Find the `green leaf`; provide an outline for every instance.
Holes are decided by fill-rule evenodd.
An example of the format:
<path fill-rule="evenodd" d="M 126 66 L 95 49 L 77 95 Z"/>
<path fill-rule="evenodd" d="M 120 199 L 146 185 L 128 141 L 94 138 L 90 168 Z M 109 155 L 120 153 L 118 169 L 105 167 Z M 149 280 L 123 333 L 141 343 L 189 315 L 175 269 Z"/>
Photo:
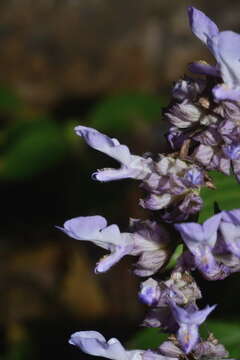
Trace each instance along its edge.
<path fill-rule="evenodd" d="M 27 123 L 23 123 L 22 128 L 18 122 L 17 126 L 17 130 L 15 133 L 12 128 L 10 132 L 12 135 L 9 140 L 8 145 L 3 155 L 0 159 L 0 176 L 5 179 L 14 180 L 20 180 L 28 178 L 45 170 L 59 162 L 65 155 L 67 151 L 67 143 L 62 130 L 57 123 L 49 119 L 40 119 Z"/>
<path fill-rule="evenodd" d="M 159 331 L 159 329 L 153 328 L 146 328 L 144 329 L 139 331 L 127 344 L 128 348 L 133 349 L 143 349 L 143 350 L 152 348 L 153 349 L 157 348 L 161 343 L 167 339 L 168 335 L 164 334 Z"/>
<path fill-rule="evenodd" d="M 138 127 L 141 122 L 150 122 L 159 121 L 162 106 L 166 106 L 166 99 L 152 95 L 137 93 L 131 93 L 133 94 L 128 94 L 112 96 L 106 99 L 96 106 L 90 114 L 88 118 L 89 122 L 89 126 L 96 128 L 102 131 L 110 131 L 121 132 L 132 131 Z"/>
<path fill-rule="evenodd" d="M 217 188 L 216 190 L 212 190 L 205 188 L 201 191 L 201 195 L 204 201 L 204 206 L 202 212 L 201 210 L 199 221 L 202 222 L 206 220 L 209 217 L 213 215 L 213 209 L 215 200 L 217 202 L 221 210 L 230 210 L 235 208 L 239 208 L 240 198 L 240 186 L 236 180 L 233 176 L 227 176 L 221 173 L 217 172 L 209 172 L 214 181 L 214 183 Z"/>
<path fill-rule="evenodd" d="M 166 268 L 167 269 L 172 269 L 176 264 L 178 258 L 179 258 L 183 251 L 183 244 L 179 244 L 181 245 L 178 245 L 170 259 L 168 264 Z"/>

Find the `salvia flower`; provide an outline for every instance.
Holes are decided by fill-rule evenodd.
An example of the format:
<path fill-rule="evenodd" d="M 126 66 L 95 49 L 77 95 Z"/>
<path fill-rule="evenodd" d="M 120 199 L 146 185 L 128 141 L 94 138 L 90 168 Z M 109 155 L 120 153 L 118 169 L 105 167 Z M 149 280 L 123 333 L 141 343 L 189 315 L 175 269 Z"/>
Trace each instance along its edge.
<path fill-rule="evenodd" d="M 75 239 L 89 241 L 111 252 L 109 255 L 105 255 L 98 263 L 95 269 L 96 273 L 101 273 L 108 270 L 126 255 L 140 256 L 139 260 L 136 265 L 135 273 L 140 276 L 147 276 L 151 275 L 160 269 L 165 264 L 171 253 L 168 248 L 169 240 L 167 231 L 154 222 L 148 221 L 145 222 L 135 219 L 131 221 L 135 224 L 136 231 L 132 233 L 121 233 L 118 226 L 114 224 L 107 226 L 107 222 L 105 218 L 101 216 L 87 216 L 74 218 L 65 222 L 63 228 L 59 227 L 59 229 L 66 233 L 69 236 Z"/>
<path fill-rule="evenodd" d="M 198 63 L 193 63 L 190 68 L 192 72 L 200 73 L 217 77 L 221 77 L 222 82 L 213 88 L 213 94 L 216 100 L 227 100 L 240 101 L 240 81 L 239 58 L 240 35 L 231 31 L 219 31 L 217 25 L 202 12 L 190 6 L 189 11 L 189 19 L 191 28 L 193 32 L 209 49 L 215 58 L 217 62 L 215 66 L 211 66 L 202 62 Z"/>
<path fill-rule="evenodd" d="M 237 210 L 228 211 L 224 211 L 221 213 L 222 217 L 220 227 L 221 234 L 227 251 L 228 251 L 237 257 L 240 258 L 240 209 L 235 209 Z"/>
<path fill-rule="evenodd" d="M 143 180 L 142 187 L 148 194 L 146 198 L 140 200 L 140 205 L 146 209 L 155 210 L 163 210 L 161 215 L 163 220 L 171 222 L 176 221 L 180 221 L 188 218 L 192 214 L 199 212 L 202 206 L 202 200 L 199 194 L 201 187 L 206 186 L 205 181 L 205 173 L 203 169 L 192 163 L 169 156 L 160 155 L 158 161 L 154 162 L 152 174 L 147 178 Z"/>
<path fill-rule="evenodd" d="M 210 334 L 206 341 L 199 336 L 199 327 L 217 305 L 207 306 L 200 311 L 195 301 L 201 298 L 201 293 L 190 272 L 198 269 L 207 280 L 222 280 L 232 273 L 240 271 L 240 209 L 219 212 L 201 224 L 194 222 L 202 207 L 201 188 L 205 186 L 215 188 L 207 171 L 216 170 L 228 175 L 234 174 L 240 183 L 240 68 L 239 63 L 240 35 L 231 31 L 219 31 L 217 25 L 200 10 L 190 7 L 188 11 L 189 20 L 192 31 L 208 48 L 216 60 L 214 66 L 202 61 L 190 63 L 189 68 L 193 73 L 203 75 L 201 79 L 185 77 L 175 83 L 172 90 L 172 99 L 164 114 L 170 126 L 167 138 L 174 152 L 154 156 L 147 154 L 140 156 L 132 154 L 127 146 L 112 138 L 92 128 L 84 126 L 77 126 L 74 131 L 84 139 L 89 146 L 113 158 L 120 164 L 120 168 L 107 168 L 97 171 L 92 175 L 94 179 L 104 182 L 129 178 L 141 181 L 140 186 L 146 195 L 139 202 L 142 207 L 155 213 L 153 217 L 155 221 L 149 220 L 130 219 L 129 232 L 121 232 L 116 224 L 108 225 L 106 219 L 99 215 L 73 218 L 67 221 L 59 228 L 69 236 L 77 240 L 88 241 L 108 251 L 107 255 L 100 259 L 95 268 L 96 273 L 106 272 L 126 255 L 139 257 L 133 269 L 136 275 L 148 278 L 140 284 L 139 299 L 150 307 L 142 325 L 156 328 L 169 334 L 168 339 L 155 350 L 126 350 L 117 338 L 112 338 L 108 341 L 97 331 L 80 331 L 73 334 L 68 342 L 88 354 L 115 360 L 222 360 L 229 356 L 224 347 Z M 183 250 L 169 277 L 161 281 L 160 276 L 181 240 Z"/>
<path fill-rule="evenodd" d="M 103 134 L 92 128 L 83 126 L 76 126 L 75 129 L 76 134 L 83 137 L 89 146 L 97 150 L 106 154 L 119 162 L 122 166 L 118 169 L 105 169 L 99 170 L 93 174 L 93 178 L 103 182 L 122 179 L 129 178 L 138 179 L 142 179 L 146 177 L 150 173 L 150 169 L 152 160 L 149 158 L 146 159 L 142 157 L 131 154 L 127 146 L 120 144 L 118 140 L 107 136 Z"/>
<path fill-rule="evenodd" d="M 219 227 L 221 219 L 222 214 L 217 214 L 212 217 L 203 223 L 203 225 L 196 223 L 185 223 L 175 224 L 175 228 L 179 231 L 184 242 L 192 254 L 194 258 L 195 265 L 207 279 L 212 280 L 221 279 L 226 276 L 225 267 L 220 265 L 215 258 L 213 251 L 216 244 L 217 238 L 217 234 Z"/>
<path fill-rule="evenodd" d="M 71 335 L 69 342 L 72 345 L 76 346 L 84 352 L 91 355 L 98 356 L 113 360 L 179 360 L 176 358 L 163 356 L 157 353 L 149 350 L 126 350 L 116 337 L 109 340 L 107 342 L 103 335 L 98 332 L 94 331 L 80 331 Z"/>
<path fill-rule="evenodd" d="M 192 304 L 188 305 L 186 308 L 182 308 L 177 305 L 172 301 L 170 303 L 172 312 L 175 319 L 179 326 L 177 333 L 177 338 L 184 352 L 187 354 L 191 352 L 199 341 L 199 334 L 198 329 L 199 325 L 203 323 L 206 319 L 209 314 L 215 309 L 216 305 L 209 307 L 208 305 L 205 309 L 201 310 L 197 309 L 196 305 Z"/>

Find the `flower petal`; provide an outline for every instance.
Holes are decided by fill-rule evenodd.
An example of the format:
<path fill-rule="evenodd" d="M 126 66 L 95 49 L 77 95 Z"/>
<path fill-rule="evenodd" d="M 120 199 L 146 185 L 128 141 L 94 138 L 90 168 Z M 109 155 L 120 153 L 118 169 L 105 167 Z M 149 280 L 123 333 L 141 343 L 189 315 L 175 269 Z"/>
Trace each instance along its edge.
<path fill-rule="evenodd" d="M 189 21 L 192 32 L 206 45 L 208 46 L 211 51 L 211 46 L 209 43 L 209 39 L 210 39 L 217 35 L 219 32 L 217 25 L 208 17 L 201 11 L 193 7 L 189 7 L 188 10 Z"/>
<path fill-rule="evenodd" d="M 81 331 L 73 334 L 71 336 L 69 343 L 78 347 L 84 352 L 91 355 L 99 356 L 114 360 L 129 360 L 127 352 L 118 340 L 114 338 L 111 339 L 107 342 L 105 338 L 99 333 L 95 331 Z"/>
<path fill-rule="evenodd" d="M 78 240 L 90 240 L 90 241 L 99 239 L 100 234 L 100 230 L 101 230 L 107 226 L 107 222 L 105 218 L 97 215 L 97 216 L 78 217 L 67 221 L 64 223 L 64 227 L 57 227 L 71 237 Z"/>

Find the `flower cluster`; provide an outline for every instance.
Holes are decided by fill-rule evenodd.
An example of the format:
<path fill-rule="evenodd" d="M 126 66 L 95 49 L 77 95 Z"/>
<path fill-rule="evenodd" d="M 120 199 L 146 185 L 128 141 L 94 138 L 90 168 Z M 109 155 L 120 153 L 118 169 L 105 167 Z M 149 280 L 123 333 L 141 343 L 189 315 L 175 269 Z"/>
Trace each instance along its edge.
<path fill-rule="evenodd" d="M 173 88 L 173 101 L 166 111 L 165 116 L 172 126 L 168 134 L 168 139 L 173 149 L 179 149 L 188 138 L 191 154 L 191 158 L 208 170 L 216 170 L 230 176 L 231 169 L 240 183 L 240 108 L 239 104 L 240 96 L 240 81 L 239 58 L 240 35 L 230 31 L 219 31 L 215 23 L 210 20 L 207 16 L 197 9 L 189 8 L 189 15 L 190 25 L 194 34 L 205 44 L 216 59 L 216 65 L 212 66 L 204 61 L 193 62 L 189 66 L 189 70 L 194 73 L 204 75 L 204 79 L 197 79 L 185 78 L 178 81 Z"/>
<path fill-rule="evenodd" d="M 121 232 L 116 224 L 108 225 L 106 219 L 99 215 L 74 218 L 65 222 L 61 230 L 71 237 L 78 240 L 89 241 L 109 252 L 96 264 L 95 273 L 106 272 L 126 255 L 137 256 L 137 261 L 134 266 L 134 273 L 138 276 L 147 278 L 140 284 L 139 299 L 148 306 L 149 310 L 142 324 L 144 326 L 158 328 L 169 334 L 169 338 L 155 350 L 126 350 L 118 340 L 113 338 L 108 341 L 97 331 L 81 331 L 73 334 L 69 342 L 88 354 L 99 356 L 114 360 L 176 360 L 180 359 L 193 360 L 219 360 L 228 358 L 228 353 L 212 334 L 205 340 L 199 336 L 199 327 L 216 307 L 215 305 L 199 309 L 197 301 L 202 295 L 192 275 L 193 270 L 197 270 L 208 280 L 222 280 L 232 273 L 240 271 L 240 209 L 218 212 L 202 224 L 195 222 L 203 204 L 200 193 L 202 187 L 215 188 L 208 174 L 208 170 L 217 170 L 229 175 L 232 171 L 240 182 L 240 69 L 239 65 L 240 35 L 230 31 L 220 32 L 215 24 L 198 9 L 189 8 L 189 20 L 192 31 L 209 49 L 216 59 L 216 65 L 212 66 L 203 61 L 194 62 L 188 67 L 193 73 L 203 75 L 201 79 L 183 78 L 175 83 L 172 93 L 172 100 L 164 115 L 166 120 L 171 124 L 167 138 L 174 152 L 167 154 L 159 154 L 153 157 L 148 154 L 141 156 L 131 154 L 128 147 L 94 129 L 83 126 L 77 126 L 74 131 L 84 139 L 89 146 L 108 155 L 120 163 L 120 168 L 107 168 L 99 170 L 92 175 L 94 179 L 103 182 L 128 178 L 138 180 L 146 196 L 138 201 L 141 207 L 155 212 L 155 221 L 150 220 L 130 219 L 128 232 Z M 172 255 L 181 243 L 183 249 L 169 278 L 164 280 L 160 278 Z"/>

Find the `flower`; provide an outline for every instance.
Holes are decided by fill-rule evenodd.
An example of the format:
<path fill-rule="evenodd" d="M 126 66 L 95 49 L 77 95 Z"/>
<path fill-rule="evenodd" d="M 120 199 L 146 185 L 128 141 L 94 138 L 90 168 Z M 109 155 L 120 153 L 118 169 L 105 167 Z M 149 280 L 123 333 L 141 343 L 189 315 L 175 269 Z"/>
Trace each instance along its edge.
<path fill-rule="evenodd" d="M 119 162 L 120 162 L 121 166 L 119 169 L 111 169 L 111 168 L 99 170 L 92 175 L 94 179 L 104 182 L 109 181 L 123 179 L 127 178 L 140 179 L 144 178 L 151 172 L 150 168 L 152 161 L 150 158 L 145 158 L 131 154 L 127 146 L 125 145 L 121 145 L 117 139 L 111 138 L 103 134 L 92 128 L 83 126 L 76 126 L 75 129 L 76 134 L 83 137 L 89 146 L 108 155 Z"/>
<path fill-rule="evenodd" d="M 153 172 L 149 177 L 143 180 L 142 188 L 148 192 L 147 198 L 140 200 L 140 205 L 144 208 L 152 210 L 163 210 L 160 216 L 164 221 L 171 222 L 184 220 L 190 215 L 200 211 L 202 205 L 202 201 L 199 195 L 200 188 L 205 185 L 205 173 L 201 168 L 194 164 L 169 156 L 160 155 L 158 161 L 154 162 Z"/>
<path fill-rule="evenodd" d="M 186 354 L 190 353 L 194 348 L 198 342 L 199 339 L 198 326 L 204 322 L 209 314 L 215 309 L 216 305 L 210 306 L 212 307 L 207 306 L 202 310 L 197 310 L 196 305 L 190 304 L 186 308 L 182 308 L 177 305 L 171 299 L 170 303 L 171 309 L 174 317 L 179 326 L 177 333 L 177 338 L 183 350 Z"/>
<path fill-rule="evenodd" d="M 227 252 L 228 251 L 237 257 L 240 258 L 240 209 L 235 209 L 237 210 L 228 211 L 224 211 L 220 214 L 222 214 L 222 220 L 220 224 L 220 229 L 223 240 L 226 247 Z"/>
<path fill-rule="evenodd" d="M 220 31 L 215 23 L 202 12 L 194 7 L 189 7 L 189 20 L 192 31 L 209 49 L 215 58 L 217 63 L 214 67 L 203 62 L 191 63 L 190 70 L 194 72 L 222 78 L 223 83 L 214 86 L 212 92 L 216 100 L 227 100 L 240 101 L 240 82 L 239 59 L 240 35 L 231 31 Z"/>
<path fill-rule="evenodd" d="M 164 306 L 168 306 L 169 300 L 170 299 L 174 300 L 175 303 L 185 305 L 193 302 L 197 299 L 201 298 L 201 293 L 195 281 L 188 272 L 182 272 L 174 271 L 168 280 L 159 282 L 151 278 L 141 283 L 140 288 L 139 297 L 142 302 L 150 306 L 160 307 Z"/>
<path fill-rule="evenodd" d="M 156 352 L 149 350 L 126 350 L 116 337 L 109 340 L 107 342 L 103 335 L 98 332 L 94 331 L 80 331 L 71 335 L 69 342 L 72 345 L 76 346 L 86 353 L 91 355 L 103 357 L 114 360 L 179 360 L 176 358 L 171 357 L 166 357 Z"/>
<path fill-rule="evenodd" d="M 99 273 L 107 271 L 123 257 L 126 255 L 140 256 L 136 265 L 135 273 L 140 276 L 147 276 L 151 275 L 160 269 L 165 263 L 171 254 L 171 252 L 168 248 L 169 240 L 168 232 L 162 227 L 151 221 L 142 221 L 135 219 L 131 219 L 131 227 L 134 232 L 130 233 L 121 233 L 117 225 L 113 224 L 108 226 L 105 217 L 98 216 L 77 217 L 65 222 L 63 227 L 57 227 L 71 237 L 78 240 L 90 241 L 96 245 L 110 251 L 110 255 L 105 255 L 97 264 L 94 272 Z"/>
<path fill-rule="evenodd" d="M 217 214 L 212 217 L 203 223 L 203 225 L 196 223 L 185 223 L 175 224 L 175 228 L 180 232 L 182 238 L 189 250 L 192 254 L 194 258 L 195 265 L 207 279 L 212 280 L 220 279 L 226 275 L 225 268 L 218 263 L 214 256 L 213 251 L 216 244 L 217 238 L 217 233 L 220 223 L 222 214 Z"/>

